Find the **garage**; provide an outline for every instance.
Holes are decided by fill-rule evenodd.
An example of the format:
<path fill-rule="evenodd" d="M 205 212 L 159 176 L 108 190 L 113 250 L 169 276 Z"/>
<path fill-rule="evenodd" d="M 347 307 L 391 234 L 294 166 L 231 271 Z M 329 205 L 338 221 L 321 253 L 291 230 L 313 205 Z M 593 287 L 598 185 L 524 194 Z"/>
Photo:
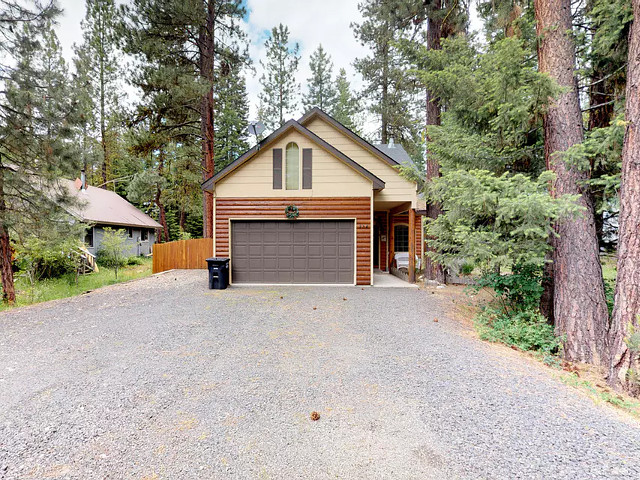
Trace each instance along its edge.
<path fill-rule="evenodd" d="M 266 283 L 351 284 L 355 283 L 354 270 L 355 233 L 354 220 L 234 220 L 231 223 L 231 279 L 233 283 Z"/>

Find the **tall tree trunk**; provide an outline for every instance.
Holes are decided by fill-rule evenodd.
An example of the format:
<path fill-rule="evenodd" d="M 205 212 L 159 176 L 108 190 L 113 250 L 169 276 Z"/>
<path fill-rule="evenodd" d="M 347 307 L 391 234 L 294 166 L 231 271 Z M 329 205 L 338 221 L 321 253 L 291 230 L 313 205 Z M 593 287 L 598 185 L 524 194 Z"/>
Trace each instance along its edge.
<path fill-rule="evenodd" d="M 381 116 L 381 144 L 388 144 L 389 124 L 388 112 L 389 106 L 388 107 L 389 69 L 389 47 L 386 43 L 383 47 L 383 64 L 382 81 L 381 104 L 382 109 Z"/>
<path fill-rule="evenodd" d="M 437 11 L 437 15 L 431 15 L 427 21 L 427 48 L 430 50 L 441 50 L 442 26 L 442 20 L 439 15 L 439 12 L 442 7 L 442 0 L 434 0 L 432 7 Z M 439 100 L 426 89 L 426 104 L 425 108 L 426 120 L 426 129 L 431 125 L 441 125 L 441 108 Z M 425 274 L 428 279 L 437 281 L 441 283 L 445 283 L 445 276 L 443 266 L 435 262 L 427 255 L 425 258 Z M 431 156 L 427 149 L 426 160 L 426 177 L 428 184 L 440 175 L 440 165 L 436 158 Z M 442 212 L 440 204 L 436 202 L 429 202 L 427 206 L 427 217 L 432 220 L 436 219 Z M 427 133 L 426 137 L 427 143 L 430 139 Z M 427 245 L 428 251 L 432 249 Z"/>
<path fill-rule="evenodd" d="M 100 104 L 100 124 L 101 146 L 103 155 L 103 159 L 101 168 L 102 182 L 102 188 L 107 190 L 108 171 L 109 167 L 108 166 L 109 162 L 108 155 L 106 137 L 105 101 L 105 87 L 106 89 L 104 73 L 105 74 L 104 56 L 101 52 L 99 60 L 99 84 Z M 98 10 L 100 16 L 97 21 L 102 24 L 102 10 L 100 7 Z M 103 52 L 103 39 L 100 37 L 100 51 Z"/>
<path fill-rule="evenodd" d="M 625 389 L 634 394 L 640 394 L 640 352 L 636 349 L 632 351 L 627 343 L 631 328 L 640 333 L 640 237 L 638 233 L 640 222 L 640 99 L 638 92 L 640 85 L 640 20 L 640 0 L 632 0 L 634 18 L 629 35 L 629 46 L 626 91 L 626 118 L 627 124 L 622 157 L 622 180 L 620 194 L 619 236 L 618 251 L 618 265 L 614 312 L 610 332 L 610 364 L 608 383 L 616 389 Z M 631 371 L 636 372 L 635 376 L 628 376 Z"/>
<path fill-rule="evenodd" d="M 545 118 L 545 157 L 548 168 L 557 174 L 552 186 L 552 195 L 580 194 L 579 204 L 586 209 L 580 216 L 560 222 L 555 226 L 559 237 L 554 240 L 553 264 L 554 268 L 554 309 L 557 335 L 565 335 L 564 354 L 568 360 L 600 364 L 604 361 L 608 318 L 591 197 L 583 182 L 588 179 L 588 174 L 566 164 L 558 153 L 564 151 L 583 140 L 583 129 L 575 73 L 575 48 L 571 36 L 571 0 L 535 0 L 535 15 L 537 24 L 539 65 L 540 71 L 547 73 L 566 91 L 553 102 Z"/>
<path fill-rule="evenodd" d="M 160 232 L 162 237 L 160 240 L 162 242 L 169 242 L 169 237 L 168 226 L 166 218 L 166 212 L 164 204 L 162 202 L 161 193 L 162 195 L 161 189 L 157 187 L 154 200 L 156 205 L 159 210 L 159 223 L 161 224 L 162 228 Z M 164 171 L 165 154 L 164 147 L 159 148 L 158 165 L 158 172 L 161 177 Z"/>
<path fill-rule="evenodd" d="M 14 304 L 16 299 L 12 265 L 12 251 L 8 229 L 6 223 L 6 205 L 4 193 L 4 166 L 1 161 L 0 156 L 0 265 L 3 293 L 2 297 L 4 302 L 10 304 Z"/>
<path fill-rule="evenodd" d="M 215 0 L 209 0 L 207 4 L 206 25 L 200 33 L 198 42 L 200 57 L 200 75 L 211 86 L 201 101 L 201 123 L 203 180 L 210 178 L 214 173 L 214 145 L 215 141 L 214 122 L 214 102 L 213 95 L 215 47 L 214 42 Z M 213 238 L 213 195 L 209 192 L 204 192 L 203 205 L 203 237 L 208 238 Z"/>

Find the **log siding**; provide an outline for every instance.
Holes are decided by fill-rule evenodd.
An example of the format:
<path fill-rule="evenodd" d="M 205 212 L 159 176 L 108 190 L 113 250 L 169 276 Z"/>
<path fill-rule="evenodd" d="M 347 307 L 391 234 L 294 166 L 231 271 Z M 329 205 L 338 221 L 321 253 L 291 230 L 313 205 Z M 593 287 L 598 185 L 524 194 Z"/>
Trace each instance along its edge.
<path fill-rule="evenodd" d="M 371 273 L 372 263 L 371 241 L 372 229 L 371 206 L 371 197 L 316 198 L 287 198 L 220 198 L 216 198 L 215 235 L 215 247 L 214 256 L 229 257 L 229 236 L 230 220 L 237 219 L 274 219 L 281 220 L 285 219 L 284 208 L 292 203 L 299 208 L 299 219 L 335 219 L 344 218 L 355 219 L 356 241 L 356 285 L 370 285 L 372 281 Z"/>

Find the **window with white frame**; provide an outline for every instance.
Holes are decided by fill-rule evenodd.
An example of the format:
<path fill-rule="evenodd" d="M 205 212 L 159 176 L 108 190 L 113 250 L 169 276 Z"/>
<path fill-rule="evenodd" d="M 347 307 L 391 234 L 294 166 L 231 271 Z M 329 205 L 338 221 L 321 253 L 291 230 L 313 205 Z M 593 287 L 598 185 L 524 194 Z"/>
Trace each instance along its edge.
<path fill-rule="evenodd" d="M 298 190 L 300 185 L 300 161 L 299 148 L 297 144 L 292 142 L 287 145 L 285 151 L 285 186 L 287 190 Z"/>

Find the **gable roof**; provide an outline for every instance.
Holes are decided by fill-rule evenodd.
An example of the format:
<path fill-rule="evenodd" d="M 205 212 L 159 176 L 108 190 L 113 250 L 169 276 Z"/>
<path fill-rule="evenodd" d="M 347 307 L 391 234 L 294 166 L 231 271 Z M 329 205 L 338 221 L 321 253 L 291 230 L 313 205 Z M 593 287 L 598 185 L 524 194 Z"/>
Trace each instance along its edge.
<path fill-rule="evenodd" d="M 202 183 L 202 189 L 208 191 L 219 181 L 247 162 L 257 154 L 263 148 L 291 130 L 295 130 L 330 153 L 335 157 L 359 173 L 373 182 L 374 189 L 382 190 L 386 184 L 382 180 L 353 160 L 299 123 L 293 119 L 286 122 L 286 123 L 228 165 L 222 170 Z"/>
<path fill-rule="evenodd" d="M 416 164 L 411 158 L 402 145 L 397 143 L 385 144 L 373 144 L 379 150 L 395 160 L 399 164 L 408 166 L 412 166 Z"/>
<path fill-rule="evenodd" d="M 83 222 L 119 226 L 155 228 L 161 228 L 161 225 L 148 215 L 141 211 L 125 199 L 116 193 L 105 189 L 89 186 L 84 190 L 80 189 L 81 184 L 79 180 L 73 181 L 64 179 L 60 181 L 78 201 L 78 205 L 69 209 L 71 213 Z"/>
<path fill-rule="evenodd" d="M 318 107 L 314 107 L 297 121 L 304 126 L 317 117 L 322 119 L 354 141 L 356 143 L 386 163 L 393 167 L 399 164 L 396 160 L 380 149 L 368 142 L 336 120 Z"/>

